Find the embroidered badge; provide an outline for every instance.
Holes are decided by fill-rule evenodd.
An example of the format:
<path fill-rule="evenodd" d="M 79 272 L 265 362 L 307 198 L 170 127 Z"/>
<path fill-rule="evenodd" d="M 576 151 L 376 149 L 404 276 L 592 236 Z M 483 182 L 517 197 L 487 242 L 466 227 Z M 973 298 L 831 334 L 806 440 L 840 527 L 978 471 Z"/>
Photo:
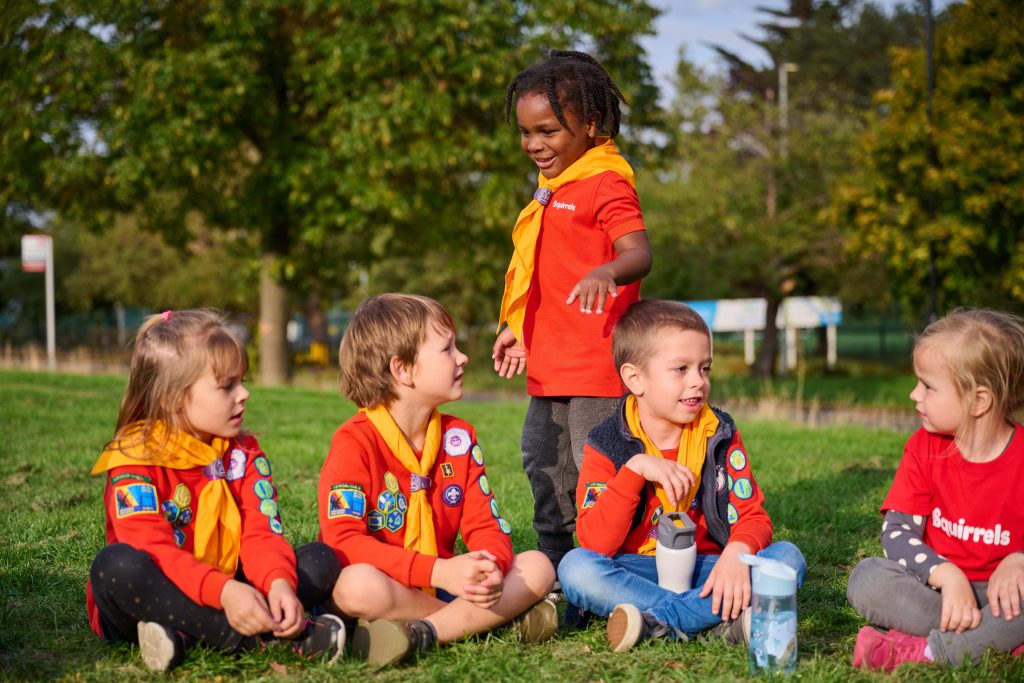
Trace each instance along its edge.
<path fill-rule="evenodd" d="M 740 517 L 738 512 L 734 505 L 731 502 L 727 507 L 727 517 L 729 524 L 733 524 L 737 523 Z"/>
<path fill-rule="evenodd" d="M 588 508 L 593 506 L 597 501 L 599 495 L 607 489 L 607 484 L 603 482 L 588 482 L 584 502 L 583 500 L 582 508 Z"/>
<path fill-rule="evenodd" d="M 484 462 L 483 452 L 479 444 L 475 444 L 471 450 L 471 454 L 472 458 L 477 465 L 483 466 Z"/>
<path fill-rule="evenodd" d="M 405 513 L 408 508 L 408 502 L 406 496 L 400 492 L 397 496 L 397 508 L 400 512 Z"/>
<path fill-rule="evenodd" d="M 164 516 L 167 521 L 173 525 L 176 524 L 180 515 L 180 507 L 172 500 L 166 500 L 161 505 Z"/>
<path fill-rule="evenodd" d="M 503 518 L 498 518 L 498 524 L 501 531 L 508 535 L 512 534 L 512 529 L 511 525 L 508 521 Z"/>
<path fill-rule="evenodd" d="M 481 474 L 478 480 L 479 487 L 481 491 L 485 496 L 490 495 L 491 491 L 488 480 L 486 475 Z"/>
<path fill-rule="evenodd" d="M 283 534 L 283 526 L 279 518 L 275 517 L 269 518 L 269 524 L 270 530 L 274 533 L 279 535 Z"/>
<path fill-rule="evenodd" d="M 663 506 L 659 505 L 653 511 L 651 517 L 651 524 L 656 526 L 663 512 Z"/>
<path fill-rule="evenodd" d="M 181 527 L 187 527 L 192 523 L 193 519 L 193 511 L 189 508 L 183 508 L 180 513 L 178 517 L 177 525 Z"/>
<path fill-rule="evenodd" d="M 499 508 L 495 498 L 490 499 L 490 508 L 492 515 L 495 519 L 499 519 L 500 515 Z"/>
<path fill-rule="evenodd" d="M 226 478 L 229 482 L 241 478 L 244 474 L 247 457 L 243 450 L 235 448 L 231 452 L 228 468 L 226 474 Z"/>
<path fill-rule="evenodd" d="M 463 499 L 463 489 L 454 483 L 445 488 L 442 494 L 443 499 L 446 505 L 454 507 L 460 504 Z"/>
<path fill-rule="evenodd" d="M 398 493 L 399 489 L 399 484 L 397 479 L 395 475 L 389 471 L 385 473 L 384 478 L 385 488 L 393 494 Z"/>
<path fill-rule="evenodd" d="M 116 513 L 118 518 L 126 517 L 142 513 L 156 513 L 158 509 L 156 489 L 152 484 L 144 483 L 136 483 L 119 486 L 115 490 Z"/>
<path fill-rule="evenodd" d="M 747 478 L 741 478 L 736 481 L 732 491 L 735 496 L 742 500 L 747 500 L 753 495 L 752 482 Z"/>
<path fill-rule="evenodd" d="M 189 506 L 192 498 L 191 492 L 184 483 L 179 483 L 175 489 L 172 499 L 180 508 L 185 508 Z"/>
<path fill-rule="evenodd" d="M 266 479 L 259 479 L 254 485 L 254 490 L 258 498 L 263 499 L 267 499 L 273 497 L 274 493 L 274 488 L 271 482 Z"/>
<path fill-rule="evenodd" d="M 179 528 L 173 528 L 173 536 L 175 543 L 179 548 L 183 547 L 186 540 L 186 537 L 183 531 Z"/>
<path fill-rule="evenodd" d="M 451 463 L 441 463 L 440 467 L 443 478 L 450 478 L 454 477 L 454 469 Z"/>
<path fill-rule="evenodd" d="M 727 488 L 731 491 L 734 487 L 734 482 L 733 478 L 731 474 L 727 474 Z"/>
<path fill-rule="evenodd" d="M 343 484 L 338 484 L 331 487 L 328 498 L 328 518 L 347 517 L 362 519 L 366 512 L 365 495 L 359 485 Z"/>
<path fill-rule="evenodd" d="M 738 471 L 743 469 L 746 466 L 747 460 L 745 453 L 741 449 L 737 448 L 730 453 L 728 458 L 729 464 L 733 469 Z"/>
<path fill-rule="evenodd" d="M 389 491 L 384 491 L 379 494 L 377 501 L 377 509 L 384 513 L 390 512 L 392 510 L 396 509 L 397 505 L 397 501 L 395 495 Z"/>
<path fill-rule="evenodd" d="M 145 482 L 150 482 L 153 480 L 149 477 L 141 474 L 132 473 L 122 473 L 110 478 L 110 484 L 113 485 L 126 480 L 133 480 Z"/>
<path fill-rule="evenodd" d="M 368 529 L 372 532 L 380 531 L 384 525 L 383 515 L 378 510 L 372 510 L 367 517 L 367 521 Z"/>
<path fill-rule="evenodd" d="M 277 502 L 272 499 L 265 499 L 261 501 L 259 508 L 261 513 L 269 517 L 276 517 L 279 512 L 279 507 Z"/>
<path fill-rule="evenodd" d="M 258 473 L 264 476 L 271 476 L 271 468 L 268 459 L 264 456 L 260 456 L 254 460 L 253 464 Z"/>
<path fill-rule="evenodd" d="M 444 448 L 446 453 L 453 457 L 465 455 L 470 449 L 472 444 L 468 431 L 458 427 L 447 430 L 444 436 Z"/>
<path fill-rule="evenodd" d="M 393 533 L 395 533 L 400 530 L 404 523 L 405 515 L 398 510 L 393 510 L 386 515 L 384 519 L 384 527 Z"/>

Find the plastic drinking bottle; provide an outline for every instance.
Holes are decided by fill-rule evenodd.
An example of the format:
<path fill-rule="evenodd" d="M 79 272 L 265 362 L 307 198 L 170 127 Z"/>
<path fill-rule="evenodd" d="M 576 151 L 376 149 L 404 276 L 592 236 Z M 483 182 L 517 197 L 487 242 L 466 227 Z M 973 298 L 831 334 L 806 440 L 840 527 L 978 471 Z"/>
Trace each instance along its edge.
<path fill-rule="evenodd" d="M 696 547 L 695 542 L 696 526 L 685 512 L 678 511 L 661 514 L 657 530 L 656 563 L 659 587 L 679 593 L 692 589 L 691 582 L 696 556 Z"/>
<path fill-rule="evenodd" d="M 744 553 L 739 560 L 751 566 L 751 580 L 752 590 L 749 656 L 750 669 L 752 673 L 791 673 L 795 670 L 797 655 L 797 635 L 796 570 L 780 562 Z"/>

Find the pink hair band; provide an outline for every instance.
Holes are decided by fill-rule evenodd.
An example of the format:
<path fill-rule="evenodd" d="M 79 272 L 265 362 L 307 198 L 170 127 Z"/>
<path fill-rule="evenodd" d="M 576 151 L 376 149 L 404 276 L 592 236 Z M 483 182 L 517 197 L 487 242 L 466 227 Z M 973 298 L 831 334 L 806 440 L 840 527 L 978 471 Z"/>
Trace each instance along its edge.
<path fill-rule="evenodd" d="M 163 311 L 161 315 L 163 321 L 168 321 L 171 316 L 172 312 L 173 311 L 169 309 L 164 311 Z"/>

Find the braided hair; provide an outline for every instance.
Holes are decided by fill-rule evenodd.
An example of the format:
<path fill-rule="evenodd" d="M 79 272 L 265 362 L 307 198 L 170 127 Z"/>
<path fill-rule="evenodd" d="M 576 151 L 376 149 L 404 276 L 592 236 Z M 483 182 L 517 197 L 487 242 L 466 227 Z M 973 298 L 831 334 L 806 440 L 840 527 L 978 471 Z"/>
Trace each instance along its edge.
<path fill-rule="evenodd" d="M 565 108 L 585 124 L 593 122 L 600 135 L 613 138 L 618 134 L 621 117 L 619 102 L 627 103 L 624 96 L 597 59 L 586 53 L 578 51 L 551 50 L 547 59 L 520 72 L 508 86 L 505 104 L 505 122 L 509 122 L 513 106 L 521 96 L 536 93 L 546 95 L 550 106 L 562 126 L 569 126 L 564 114 Z"/>

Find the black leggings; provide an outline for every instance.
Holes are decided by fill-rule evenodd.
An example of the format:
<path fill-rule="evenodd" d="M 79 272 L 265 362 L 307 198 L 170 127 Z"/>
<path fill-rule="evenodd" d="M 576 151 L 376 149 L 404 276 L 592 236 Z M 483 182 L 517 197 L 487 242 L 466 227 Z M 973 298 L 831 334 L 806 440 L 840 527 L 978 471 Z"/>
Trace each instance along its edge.
<path fill-rule="evenodd" d="M 137 642 L 137 624 L 141 621 L 153 621 L 182 632 L 210 647 L 227 652 L 254 649 L 260 645 L 259 638 L 243 636 L 231 627 L 224 611 L 196 603 L 184 594 L 159 568 L 148 553 L 121 542 L 107 546 L 99 552 L 91 567 L 90 578 L 94 601 L 99 609 L 105 639 Z M 340 565 L 335 552 L 323 543 L 314 542 L 296 548 L 298 584 L 296 592 L 305 609 L 309 610 L 322 604 L 330 597 L 340 572 Z M 243 571 L 240 567 L 235 579 L 246 581 Z"/>

